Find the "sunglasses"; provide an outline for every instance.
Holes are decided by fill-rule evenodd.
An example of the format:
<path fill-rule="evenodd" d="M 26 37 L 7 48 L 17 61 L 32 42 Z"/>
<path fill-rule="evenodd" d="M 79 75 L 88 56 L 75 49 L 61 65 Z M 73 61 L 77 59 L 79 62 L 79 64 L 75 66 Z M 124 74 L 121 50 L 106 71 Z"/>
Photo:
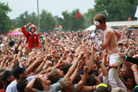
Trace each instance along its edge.
<path fill-rule="evenodd" d="M 101 24 L 97 21 L 94 21 L 95 26 L 96 25 L 100 25 Z"/>

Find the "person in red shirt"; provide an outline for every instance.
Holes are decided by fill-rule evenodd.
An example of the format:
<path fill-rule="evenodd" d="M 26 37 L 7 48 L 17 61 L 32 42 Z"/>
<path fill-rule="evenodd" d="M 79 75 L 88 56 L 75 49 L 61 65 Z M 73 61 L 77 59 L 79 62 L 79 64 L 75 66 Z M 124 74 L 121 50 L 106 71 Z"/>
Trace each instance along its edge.
<path fill-rule="evenodd" d="M 22 27 L 21 29 L 23 33 L 26 38 L 26 40 L 25 44 L 28 43 L 28 47 L 29 49 L 34 48 L 39 48 L 39 35 L 35 33 L 36 29 L 36 26 L 30 23 L 28 23 L 28 24 Z M 28 26 L 30 26 L 29 29 L 30 32 L 29 32 L 24 29 Z"/>

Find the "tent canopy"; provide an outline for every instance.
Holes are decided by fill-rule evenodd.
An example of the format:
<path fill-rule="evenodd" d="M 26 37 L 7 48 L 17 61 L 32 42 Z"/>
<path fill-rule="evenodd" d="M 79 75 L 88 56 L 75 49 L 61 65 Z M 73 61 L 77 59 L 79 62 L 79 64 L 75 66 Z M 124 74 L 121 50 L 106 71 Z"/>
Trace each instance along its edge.
<path fill-rule="evenodd" d="M 133 26 L 138 25 L 138 21 L 117 21 L 115 22 L 106 22 L 107 25 L 112 27 L 116 27 L 129 26 Z M 94 30 L 95 30 L 95 25 L 93 25 L 84 30 L 86 31 L 91 30 L 89 31 Z"/>

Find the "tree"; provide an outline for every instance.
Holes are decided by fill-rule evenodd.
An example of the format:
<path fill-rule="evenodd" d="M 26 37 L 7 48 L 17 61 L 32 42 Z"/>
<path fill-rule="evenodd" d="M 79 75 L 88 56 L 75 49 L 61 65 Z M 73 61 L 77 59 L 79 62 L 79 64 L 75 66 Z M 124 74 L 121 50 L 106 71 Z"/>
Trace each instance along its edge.
<path fill-rule="evenodd" d="M 54 29 L 55 23 L 54 16 L 53 18 L 52 14 L 44 10 L 43 9 L 41 15 L 40 13 L 40 17 L 41 29 L 42 29 L 49 32 Z"/>
<path fill-rule="evenodd" d="M 84 28 L 84 24 L 85 20 L 84 22 L 84 16 L 83 16 L 80 18 L 76 18 L 76 15 L 79 10 L 77 9 L 75 10 L 73 10 L 71 14 L 70 20 L 71 20 L 70 26 L 70 30 L 73 31 L 83 30 Z"/>
<path fill-rule="evenodd" d="M 64 19 L 58 18 L 58 25 L 62 25 L 64 31 L 69 31 L 71 22 L 70 17 L 71 16 L 69 12 L 67 11 L 63 11 L 62 14 L 64 17 Z"/>
<path fill-rule="evenodd" d="M 8 5 L 9 4 L 1 3 L 0 1 L 0 33 L 5 33 L 9 31 L 12 27 L 11 25 L 11 21 L 7 14 L 11 11 L 11 10 Z"/>
<path fill-rule="evenodd" d="M 19 15 L 19 17 L 18 17 L 14 20 L 13 21 L 15 24 L 16 25 L 12 24 L 16 27 L 21 27 L 25 25 L 30 22 L 31 23 L 36 25 L 37 27 L 37 16 L 34 12 L 30 14 L 28 14 L 28 11 L 25 11 L 25 12 Z"/>
<path fill-rule="evenodd" d="M 93 9 L 89 9 L 88 11 L 89 12 L 85 14 L 90 18 L 90 19 L 92 23 L 93 18 L 96 14 L 101 13 L 105 14 L 106 18 L 107 16 L 107 21 L 122 21 L 126 20 L 130 17 L 131 17 L 133 21 L 134 18 L 135 20 L 134 15 L 138 1 L 138 0 L 95 0 L 95 4 Z M 107 14 L 108 12 L 108 16 Z"/>

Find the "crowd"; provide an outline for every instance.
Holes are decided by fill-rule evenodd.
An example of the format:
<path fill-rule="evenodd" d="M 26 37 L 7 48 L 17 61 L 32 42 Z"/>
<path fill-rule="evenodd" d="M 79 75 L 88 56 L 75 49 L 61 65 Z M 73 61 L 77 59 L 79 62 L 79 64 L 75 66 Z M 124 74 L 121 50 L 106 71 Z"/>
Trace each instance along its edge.
<path fill-rule="evenodd" d="M 22 30 L 23 34 L 15 36 L 7 35 L 9 36 L 0 36 L 0 92 L 126 92 L 122 87 L 111 88 L 108 82 L 108 71 L 113 68 L 118 68 L 119 72 L 118 73 L 119 77 L 127 88 L 127 92 L 131 92 L 133 89 L 133 92 L 138 92 L 138 78 L 138 65 L 137 67 L 138 57 L 138 30 L 134 29 L 129 30 L 117 29 L 117 31 L 121 34 L 121 38 L 117 41 L 119 50 L 120 51 L 120 55 L 123 59 L 123 63 L 119 67 L 115 65 L 109 65 L 109 55 L 106 50 L 104 50 L 94 42 L 90 35 L 93 31 L 67 32 L 63 32 L 59 31 L 48 33 L 43 33 L 33 37 L 38 39 L 35 48 L 28 47 L 29 43 L 25 40 L 31 39 L 28 36 L 29 32 L 27 33 L 24 32 L 25 28 L 23 26 Z M 99 41 L 103 41 L 103 31 L 96 31 L 96 35 Z M 30 25 L 25 26 L 25 27 L 29 26 Z"/>

